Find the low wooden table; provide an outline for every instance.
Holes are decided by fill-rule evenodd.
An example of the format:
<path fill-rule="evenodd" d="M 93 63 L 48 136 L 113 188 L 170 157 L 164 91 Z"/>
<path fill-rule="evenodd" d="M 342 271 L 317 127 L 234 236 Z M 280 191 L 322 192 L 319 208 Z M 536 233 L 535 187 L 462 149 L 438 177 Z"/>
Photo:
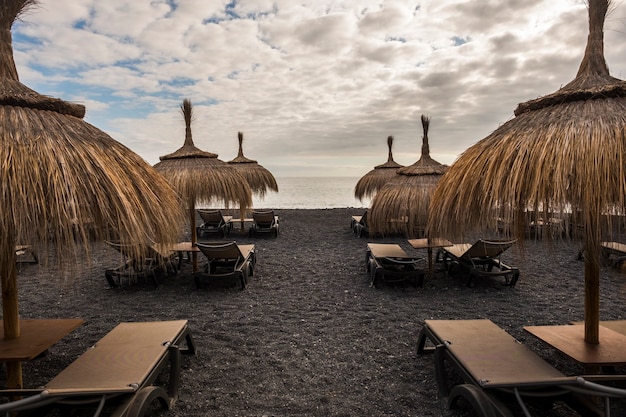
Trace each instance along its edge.
<path fill-rule="evenodd" d="M 183 258 L 183 253 L 186 252 L 192 255 L 192 268 L 194 273 L 197 272 L 198 263 L 197 260 L 197 255 L 201 250 L 191 242 L 189 241 L 187 242 L 179 242 L 167 248 L 171 251 L 178 252 L 178 269 L 180 270 L 182 266 Z"/>
<path fill-rule="evenodd" d="M 6 362 L 7 374 L 6 388 L 22 388 L 22 381 L 21 362 L 35 359 L 64 337 L 83 323 L 84 319 L 20 319 L 20 336 L 16 338 L 6 339 L 4 336 L 4 326 L 0 326 L 0 362 Z"/>
<path fill-rule="evenodd" d="M 244 231 L 245 227 L 244 228 L 245 223 L 253 223 L 255 219 L 251 218 L 243 218 L 245 219 L 238 218 L 234 218 L 229 221 L 233 224 L 233 225 L 239 223 L 240 225 L 240 231 Z"/>
<path fill-rule="evenodd" d="M 437 248 L 448 247 L 453 245 L 449 240 L 443 239 L 435 238 L 437 239 L 419 238 L 421 239 L 409 239 L 408 242 L 414 249 L 427 249 L 428 253 L 428 259 L 429 273 L 432 278 L 434 272 L 433 259 L 433 248 Z"/>
<path fill-rule="evenodd" d="M 565 325 L 541 326 L 525 326 L 524 329 L 541 340 L 560 351 L 585 367 L 586 372 L 593 372 L 602 366 L 617 366 L 626 364 L 626 335 L 623 334 L 602 325 L 599 328 L 600 344 L 591 344 L 584 341 L 584 324 L 569 324 Z"/>
<path fill-rule="evenodd" d="M 5 339 L 3 326 L 0 327 L 0 362 L 24 361 L 31 360 L 37 357 L 68 334 L 84 323 L 84 319 L 20 319 L 20 337 L 12 339 Z"/>

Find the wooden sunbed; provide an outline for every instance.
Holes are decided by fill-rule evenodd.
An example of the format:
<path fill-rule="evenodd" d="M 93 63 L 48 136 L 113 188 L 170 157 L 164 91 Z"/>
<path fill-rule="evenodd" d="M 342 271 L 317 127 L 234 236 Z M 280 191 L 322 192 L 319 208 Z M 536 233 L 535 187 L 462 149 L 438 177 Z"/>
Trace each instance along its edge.
<path fill-rule="evenodd" d="M 462 269 L 468 271 L 468 277 L 467 286 L 473 285 L 473 277 L 503 277 L 505 285 L 512 287 L 516 285 L 520 274 L 518 268 L 504 264 L 501 260 L 502 253 L 512 247 L 516 240 L 491 240 L 479 239 L 474 244 L 466 243 L 461 243 L 441 248 L 438 255 L 447 271 L 451 269 L 453 265 L 457 265 Z"/>
<path fill-rule="evenodd" d="M 511 408 L 517 407 L 530 417 L 526 403 L 537 400 L 537 407 L 559 400 L 565 401 L 575 409 L 592 407 L 595 413 L 600 411 L 592 402 L 588 401 L 590 397 L 617 397 L 626 398 L 626 390 L 608 387 L 597 382 L 623 381 L 626 376 L 620 375 L 566 376 L 523 345 L 491 321 L 484 320 L 426 320 L 420 332 L 417 345 L 417 354 L 434 353 L 437 382 L 442 395 L 447 397 L 450 408 L 455 407 L 460 399 L 465 399 L 480 416 L 497 416 L 508 417 L 513 415 Z M 450 368 L 458 374 L 463 382 L 452 386 L 447 374 Z"/>
<path fill-rule="evenodd" d="M 370 286 L 375 287 L 379 281 L 390 282 L 411 281 L 418 286 L 422 286 L 424 275 L 424 271 L 419 268 L 418 264 L 422 259 L 418 257 L 411 257 L 397 244 L 367 243 L 366 259 L 366 270 L 370 275 Z"/>
<path fill-rule="evenodd" d="M 231 232 L 233 226 L 232 223 L 233 216 L 223 215 L 221 210 L 216 210 L 198 209 L 197 212 L 203 220 L 203 223 L 197 227 L 197 234 L 200 238 L 204 233 L 210 234 L 217 233 L 222 237 Z"/>
<path fill-rule="evenodd" d="M 36 251 L 32 246 L 28 245 L 16 245 L 15 247 L 16 259 L 18 263 L 38 263 L 38 255 Z"/>
<path fill-rule="evenodd" d="M 602 241 L 601 244 L 602 251 L 602 255 L 606 263 L 611 265 L 613 267 L 617 267 L 626 260 L 626 244 L 618 242 L 612 241 Z"/>
<path fill-rule="evenodd" d="M 195 353 L 195 346 L 186 320 L 170 321 L 121 323 L 66 368 L 40 390 L 1 390 L 0 395 L 9 398 L 19 396 L 23 399 L 0 404 L 0 412 L 11 412 L 15 415 L 22 411 L 32 409 L 41 410 L 35 415 L 41 415 L 44 411 L 59 409 L 62 415 L 67 415 L 78 409 L 99 409 L 100 407 L 114 410 L 111 415 L 131 417 L 141 417 L 156 400 L 163 408 L 168 409 L 175 404 L 178 393 L 181 353 Z M 166 388 L 154 384 L 158 377 L 165 369 L 170 370 Z M 181 349 L 181 344 L 186 344 L 186 349 Z"/>
<path fill-rule="evenodd" d="M 105 277 L 110 287 L 114 288 L 122 286 L 123 278 L 127 278 L 129 283 L 136 278 L 141 277 L 150 279 L 156 289 L 164 274 L 177 274 L 177 268 L 174 259 L 177 253 L 160 244 L 156 244 L 148 245 L 143 248 L 144 256 L 140 259 L 134 258 L 134 250 L 137 245 L 129 244 L 122 244 L 118 242 L 104 241 L 110 246 L 118 251 L 125 259 L 121 265 L 115 268 L 105 270 Z"/>
<path fill-rule="evenodd" d="M 278 237 L 279 231 L 279 218 L 275 215 L 273 210 L 266 211 L 253 211 L 252 215 L 253 219 L 253 223 L 249 230 L 249 235 L 250 237 L 254 236 L 258 233 L 267 233 L 271 234 L 275 237 Z"/>
<path fill-rule="evenodd" d="M 365 231 L 365 233 L 369 234 L 368 219 L 368 212 L 367 210 L 361 215 L 356 215 L 351 217 L 351 227 L 353 232 L 357 237 L 361 237 Z"/>
<path fill-rule="evenodd" d="M 223 278 L 228 279 L 236 279 L 240 281 L 242 290 L 246 288 L 248 277 L 254 275 L 254 268 L 256 261 L 255 248 L 255 244 L 244 244 L 240 245 L 233 241 L 231 242 L 217 242 L 197 243 L 197 248 L 204 254 L 207 259 L 207 265 L 205 270 L 194 273 L 194 281 L 197 289 L 201 288 L 203 281 L 207 279 Z"/>

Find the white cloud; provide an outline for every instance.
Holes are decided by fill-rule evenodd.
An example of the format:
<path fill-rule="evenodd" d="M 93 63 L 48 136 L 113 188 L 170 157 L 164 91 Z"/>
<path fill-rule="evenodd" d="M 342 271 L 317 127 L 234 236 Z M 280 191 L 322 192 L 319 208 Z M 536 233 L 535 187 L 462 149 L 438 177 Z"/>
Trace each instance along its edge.
<path fill-rule="evenodd" d="M 173 8 L 168 1 L 92 0 L 41 0 L 41 5 L 23 17 L 27 24 L 16 24 L 15 56 L 22 82 L 42 93 L 78 101 L 87 106 L 87 120 L 111 134 L 152 163 L 183 145 L 184 127 L 179 107 L 184 97 L 192 100 L 197 112 L 192 128 L 196 144 L 228 161 L 237 155 L 237 131 L 245 132 L 244 152 L 277 174 L 338 175 L 360 176 L 387 159 L 386 137 L 393 134 L 395 160 L 406 165 L 417 161 L 421 147 L 421 113 L 431 116 L 431 156 L 443 163 L 452 163 L 458 154 L 511 118 L 517 103 L 551 93 L 574 78 L 583 54 L 587 30 L 587 14 L 583 0 L 480 1 L 452 0 L 354 0 L 332 1 L 240 0 L 229 6 L 230 0 L 179 0 Z M 625 6 L 619 2 L 606 21 L 605 52 L 612 75 L 626 79 Z"/>

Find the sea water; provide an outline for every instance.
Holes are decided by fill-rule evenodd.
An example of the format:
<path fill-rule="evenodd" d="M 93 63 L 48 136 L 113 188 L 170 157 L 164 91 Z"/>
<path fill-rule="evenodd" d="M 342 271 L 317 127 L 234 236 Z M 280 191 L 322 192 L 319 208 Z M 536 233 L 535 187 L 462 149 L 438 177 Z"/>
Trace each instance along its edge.
<path fill-rule="evenodd" d="M 263 200 L 253 195 L 253 208 L 289 209 L 313 209 L 336 208 L 346 208 L 350 207 L 359 208 L 368 207 L 370 202 L 367 198 L 362 201 L 354 198 L 354 187 L 360 178 L 346 177 L 276 177 L 279 193 L 269 191 Z"/>
<path fill-rule="evenodd" d="M 367 208 L 370 203 L 369 199 L 358 200 L 354 196 L 354 187 L 360 178 L 346 177 L 275 177 L 280 192 L 268 191 L 263 199 L 253 194 L 253 209 L 317 209 L 340 208 Z M 221 203 L 208 205 L 198 205 L 198 208 L 224 208 Z"/>

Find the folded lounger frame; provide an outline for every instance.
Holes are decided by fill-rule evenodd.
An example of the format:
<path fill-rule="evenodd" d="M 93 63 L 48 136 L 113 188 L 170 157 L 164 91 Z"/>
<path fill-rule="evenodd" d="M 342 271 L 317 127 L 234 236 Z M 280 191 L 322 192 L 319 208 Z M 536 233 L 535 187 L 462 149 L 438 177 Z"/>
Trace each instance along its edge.
<path fill-rule="evenodd" d="M 142 277 L 150 279 L 156 289 L 165 272 L 169 274 L 176 274 L 178 270 L 174 261 L 176 253 L 172 251 L 161 252 L 154 246 L 146 245 L 144 249 L 144 255 L 140 260 L 134 257 L 136 245 L 128 244 L 122 244 L 118 242 L 106 241 L 107 244 L 121 253 L 126 259 L 124 263 L 117 268 L 105 270 L 105 277 L 110 287 L 114 288 L 122 286 L 122 278 L 127 277 L 130 284 L 130 278 Z"/>
<path fill-rule="evenodd" d="M 0 390 L 0 396 L 8 398 L 8 402 L 0 404 L 0 412 L 16 416 L 25 415 L 43 416 L 56 410 L 62 415 L 71 415 L 78 410 L 91 410 L 93 416 L 105 415 L 119 417 L 141 417 L 157 402 L 164 409 L 170 409 L 177 401 L 181 366 L 181 353 L 195 354 L 195 346 L 186 320 L 173 321 L 121 323 L 72 363 L 41 389 Z M 166 386 L 154 385 L 157 379 L 164 370 L 170 370 Z M 186 348 L 181 350 L 181 344 L 186 344 Z M 11 401 L 14 397 L 23 397 L 17 400 Z"/>
<path fill-rule="evenodd" d="M 201 288 L 203 279 L 208 279 L 223 278 L 228 279 L 233 278 L 239 280 L 241 284 L 241 290 L 246 288 L 248 278 L 254 274 L 254 268 L 256 260 L 253 244 L 239 245 L 233 241 L 225 243 L 221 242 L 197 243 L 197 246 L 206 257 L 208 262 L 205 271 L 199 271 L 194 274 L 194 281 L 197 289 Z"/>
<path fill-rule="evenodd" d="M 469 277 L 467 284 L 470 287 L 473 283 L 473 277 L 503 277 L 505 281 L 505 285 L 514 287 L 519 279 L 519 269 L 505 264 L 500 259 L 503 252 L 512 247 L 516 240 L 488 240 L 480 239 L 473 244 L 464 243 L 442 248 L 438 251 L 437 261 L 443 261 L 446 271 L 450 271 L 452 264 L 458 265 L 462 269 L 468 272 Z"/>
<path fill-rule="evenodd" d="M 368 243 L 366 254 L 366 270 L 370 275 L 370 286 L 376 287 L 380 281 L 387 282 L 394 282 L 411 281 L 417 286 L 421 286 L 424 278 L 424 271 L 417 267 L 422 258 L 411 257 L 397 244 L 388 244 Z"/>
<path fill-rule="evenodd" d="M 417 347 L 417 354 L 434 353 L 436 378 L 441 395 L 447 397 L 450 408 L 456 407 L 460 399 L 466 400 L 480 417 L 510 417 L 514 415 L 511 408 L 517 406 L 526 417 L 531 417 L 529 404 L 544 408 L 557 400 L 564 401 L 573 408 L 600 415 L 610 416 L 610 398 L 626 398 L 626 390 L 599 384 L 626 380 L 626 375 L 566 376 L 520 343 L 490 320 L 426 320 L 420 332 Z M 451 388 L 448 373 L 450 367 L 464 380 Z M 595 397 L 604 399 L 604 411 L 590 400 Z"/>

